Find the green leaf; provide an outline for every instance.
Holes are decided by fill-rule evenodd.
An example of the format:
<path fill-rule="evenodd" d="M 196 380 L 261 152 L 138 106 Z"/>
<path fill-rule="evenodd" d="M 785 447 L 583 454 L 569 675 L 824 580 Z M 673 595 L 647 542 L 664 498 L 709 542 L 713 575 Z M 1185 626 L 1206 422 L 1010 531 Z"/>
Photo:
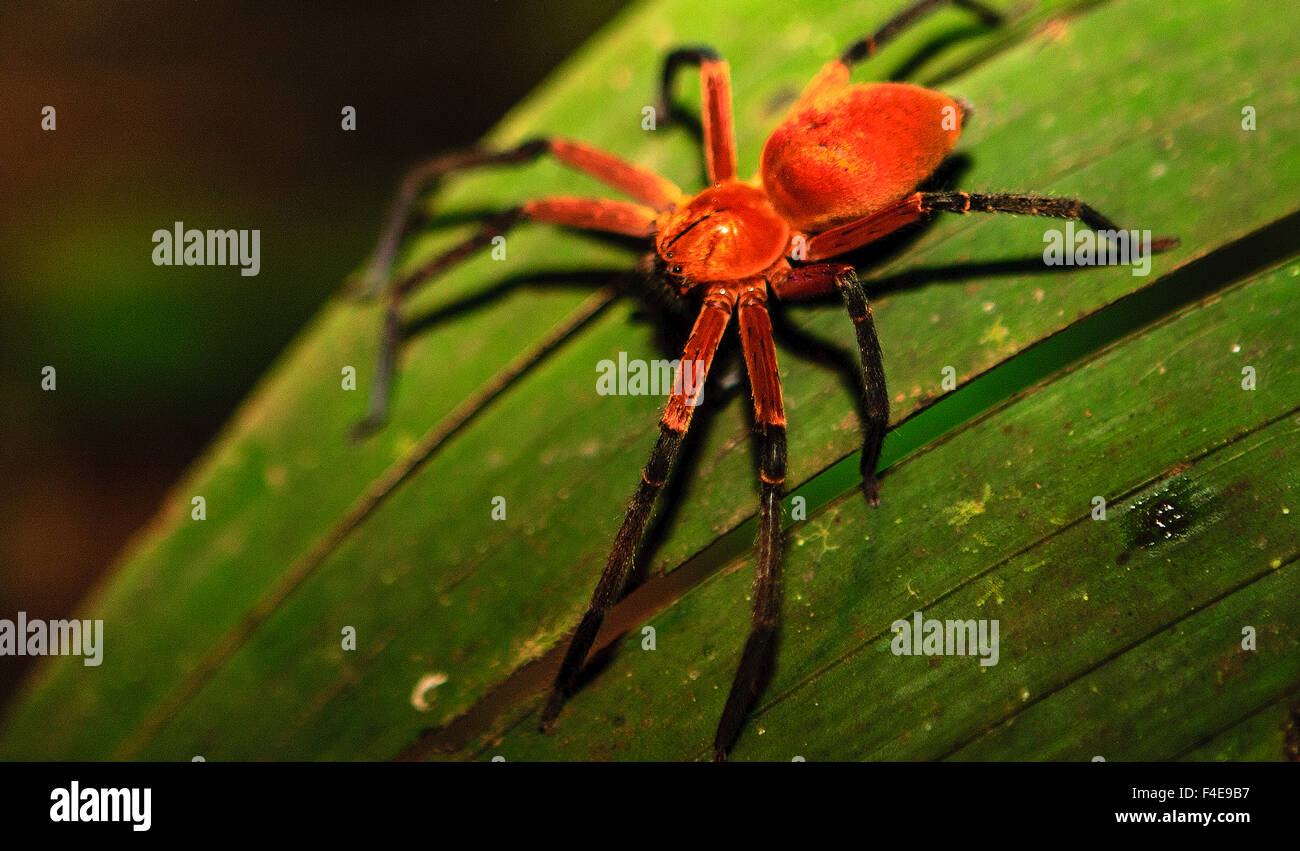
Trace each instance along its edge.
<path fill-rule="evenodd" d="M 1063 759 L 1282 758 L 1282 727 L 1299 690 L 1295 505 L 1298 386 L 1294 305 L 1300 180 L 1300 34 L 1275 24 L 1265 3 L 1177 5 L 1134 2 L 1042 4 L 987 32 L 959 10 L 941 11 L 856 72 L 859 80 L 907 74 L 977 104 L 959 150 L 970 158 L 961 188 L 1079 195 L 1124 225 L 1180 235 L 1183 247 L 1155 259 L 1149 278 L 1122 267 L 1047 269 L 1038 262 L 1045 223 L 1031 218 L 948 216 L 864 270 L 884 350 L 896 428 L 886 445 L 881 508 L 867 508 L 852 477 L 860 438 L 854 402 L 836 371 L 787 349 L 779 352 L 790 423 L 790 488 L 809 508 L 787 531 L 785 626 L 775 676 L 735 748 L 734 758 Z M 103 666 L 53 658 L 28 685 L 0 734 L 0 758 L 284 759 L 446 757 L 685 759 L 704 756 L 748 627 L 756 475 L 744 393 L 722 394 L 689 466 L 678 471 L 647 561 L 650 579 L 615 610 L 600 642 L 612 644 L 609 664 L 570 701 L 551 737 L 533 732 L 548 672 L 588 598 L 656 430 L 660 398 L 595 395 L 595 363 L 609 357 L 669 357 L 632 303 L 604 304 L 580 275 L 571 287 L 504 286 L 547 270 L 629 269 L 635 257 L 619 247 L 538 226 L 511 236 L 506 263 L 477 257 L 413 300 L 423 329 L 404 346 L 391 425 L 359 447 L 344 440 L 365 396 L 340 389 L 341 368 L 356 365 L 364 389 L 374 354 L 377 307 L 331 303 L 264 379 L 85 608 L 106 623 Z M 702 155 L 686 132 L 640 130 L 664 52 L 677 43 L 712 43 L 731 61 L 742 172 L 753 171 L 764 137 L 803 82 L 846 43 L 887 19 L 899 2 L 672 2 L 637 6 L 571 60 L 491 134 L 497 144 L 552 132 L 593 141 L 693 187 L 702 179 Z M 999 620 L 999 664 L 960 657 L 894 656 L 890 625 L 920 609 L 926 617 Z M 553 191 L 597 195 L 596 184 L 547 164 L 460 179 L 434 199 L 448 217 Z M 789 306 L 791 324 L 848 352 L 853 331 L 838 304 Z M 465 234 L 453 226 L 410 239 L 408 269 Z M 1185 518 L 1167 540 L 1151 531 L 1163 503 Z M 940 401 L 943 367 L 953 366 L 963 387 Z M 207 520 L 190 519 L 194 495 L 206 498 Z M 1094 495 L 1107 499 L 1107 520 L 1091 520 Z M 656 628 L 656 650 L 642 650 L 642 625 Z M 1242 367 L 1254 366 L 1258 389 L 1242 390 Z M 507 519 L 491 519 L 494 496 L 506 497 Z M 1242 129 L 1242 107 L 1254 107 L 1258 129 Z M 356 628 L 356 651 L 340 646 L 346 626 Z M 1258 647 L 1241 649 L 1249 625 Z"/>

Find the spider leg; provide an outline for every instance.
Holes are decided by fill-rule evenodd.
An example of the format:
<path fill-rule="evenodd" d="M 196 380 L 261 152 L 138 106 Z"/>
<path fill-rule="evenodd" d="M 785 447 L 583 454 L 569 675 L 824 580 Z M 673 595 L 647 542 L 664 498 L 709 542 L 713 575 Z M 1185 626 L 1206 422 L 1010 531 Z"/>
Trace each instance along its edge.
<path fill-rule="evenodd" d="M 1079 199 L 1020 194 L 998 193 L 931 192 L 919 194 L 922 212 L 941 211 L 963 214 L 969 212 L 1010 213 L 1081 221 L 1091 229 L 1112 234 L 1124 231 L 1110 220 Z M 1153 238 L 1151 248 L 1154 253 L 1178 246 L 1178 237 L 1167 235 Z"/>
<path fill-rule="evenodd" d="M 439 155 L 416 166 L 404 175 L 383 224 L 375 250 L 363 279 L 363 295 L 370 296 L 378 294 L 386 284 L 402 238 L 409 224 L 412 209 L 421 192 L 448 174 L 482 167 L 531 162 L 544 154 L 550 154 L 562 163 L 591 176 L 630 197 L 659 211 L 670 209 L 683 195 L 675 184 L 651 171 L 584 143 L 562 139 L 535 139 L 506 150 L 488 151 L 474 149 Z"/>
<path fill-rule="evenodd" d="M 999 12 L 976 0 L 919 0 L 906 8 L 872 34 L 859 39 L 851 44 L 836 58 L 823 67 L 804 90 L 794 108 L 798 110 L 825 94 L 848 84 L 851 69 L 854 65 L 872 56 L 881 48 L 928 14 L 948 5 L 958 6 L 974 13 L 986 24 L 993 26 L 1000 24 L 1004 18 Z"/>
<path fill-rule="evenodd" d="M 770 318 L 766 306 L 766 285 L 762 279 L 741 283 L 738 310 L 739 330 L 754 400 L 755 420 L 763 434 L 760 467 L 760 528 L 758 542 L 758 561 L 754 580 L 752 625 L 714 739 L 714 761 L 723 761 L 766 682 L 770 667 L 773 645 L 780 621 L 780 563 L 782 551 L 781 498 L 786 472 L 786 424 Z"/>
<path fill-rule="evenodd" d="M 708 175 L 711 184 L 736 178 L 737 161 L 730 88 L 729 66 L 713 48 L 700 46 L 681 48 L 673 51 L 666 57 L 662 73 L 658 112 L 666 122 L 671 121 L 674 110 L 671 94 L 673 80 L 679 68 L 685 65 L 698 66 L 700 72 L 703 133 Z"/>
<path fill-rule="evenodd" d="M 1019 194 L 988 194 L 957 192 L 918 192 L 907 196 L 895 204 L 861 219 L 841 225 L 813 236 L 807 243 L 807 260 L 827 259 L 865 245 L 935 212 L 953 212 L 961 214 L 970 212 L 1011 213 L 1081 221 L 1090 228 L 1112 234 L 1124 230 L 1079 199 Z M 1151 249 L 1156 252 L 1167 250 L 1178 245 L 1177 237 L 1161 236 L 1152 240 Z"/>
<path fill-rule="evenodd" d="M 818 297 L 834 290 L 839 292 L 854 325 L 860 356 L 865 419 L 863 424 L 864 440 L 860 463 L 864 494 L 873 506 L 879 505 L 879 492 L 875 475 L 888 426 L 890 409 L 883 365 L 883 355 L 874 324 L 871 308 L 861 283 L 853 266 L 845 264 L 818 264 L 797 268 L 773 282 L 773 289 L 781 300 L 794 300 Z"/>
<path fill-rule="evenodd" d="M 381 323 L 379 350 L 375 375 L 372 383 L 367 416 L 353 429 L 353 439 L 362 438 L 382 426 L 386 417 L 396 350 L 402 334 L 402 307 L 408 295 L 503 235 L 523 219 L 562 225 L 579 229 L 647 238 L 654 234 L 656 211 L 634 202 L 556 196 L 535 200 L 489 218 L 475 234 L 433 258 L 412 273 L 388 286 L 386 308 Z"/>
<path fill-rule="evenodd" d="M 813 236 L 807 243 L 806 260 L 824 260 L 868 244 L 935 212 L 978 212 L 1015 213 L 1081 221 L 1090 228 L 1110 236 L 1122 231 L 1114 223 L 1078 199 L 1016 194 L 979 194 L 960 192 L 915 193 L 874 214 Z M 812 298 L 828 292 L 833 287 L 839 291 L 855 324 L 862 361 L 867 416 L 865 442 L 861 460 L 864 491 L 874 506 L 879 501 L 874 475 L 888 422 L 888 397 L 884 381 L 883 360 L 868 301 L 852 266 L 819 263 L 780 273 L 772 282 L 773 290 L 782 299 Z M 1179 244 L 1176 237 L 1166 236 L 1152 239 L 1151 251 L 1164 251 Z"/>
<path fill-rule="evenodd" d="M 812 236 L 807 241 L 805 259 L 809 261 L 825 260 L 852 250 L 884 237 L 905 226 L 921 220 L 925 216 L 920 193 L 914 193 L 891 206 L 859 219 Z"/>
<path fill-rule="evenodd" d="M 683 353 L 673 390 L 661 420 L 660 434 L 629 505 L 588 608 L 570 642 L 556 677 L 539 726 L 543 732 L 552 726 L 566 699 L 572 692 L 587 656 L 606 614 L 620 597 L 656 498 L 669 475 L 692 418 L 694 406 L 700 401 L 707 373 L 736 303 L 736 293 L 720 283 L 710 286 Z"/>

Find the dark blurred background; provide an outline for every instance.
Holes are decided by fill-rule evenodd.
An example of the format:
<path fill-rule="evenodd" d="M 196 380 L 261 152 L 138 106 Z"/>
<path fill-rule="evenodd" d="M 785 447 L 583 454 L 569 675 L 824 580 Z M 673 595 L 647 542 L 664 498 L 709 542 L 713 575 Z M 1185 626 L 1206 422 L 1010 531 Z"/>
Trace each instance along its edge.
<path fill-rule="evenodd" d="M 167 488 L 208 442 L 262 372 L 370 250 L 395 183 L 404 167 L 438 149 L 471 144 L 566 56 L 616 13 L 624 0 L 335 3 L 210 2 L 5 2 L 0 9 L 0 617 L 67 618 L 135 529 L 151 517 Z M 179 220 L 188 227 L 261 229 L 261 274 L 245 278 L 233 267 L 153 267 L 151 233 Z M 0 658 L 0 706 L 6 701 L 30 659 Z M 41 391 L 41 369 L 48 364 L 57 369 L 57 390 Z M 342 106 L 357 108 L 357 131 L 340 130 Z M 56 107 L 57 130 L 41 131 L 42 107 Z"/>

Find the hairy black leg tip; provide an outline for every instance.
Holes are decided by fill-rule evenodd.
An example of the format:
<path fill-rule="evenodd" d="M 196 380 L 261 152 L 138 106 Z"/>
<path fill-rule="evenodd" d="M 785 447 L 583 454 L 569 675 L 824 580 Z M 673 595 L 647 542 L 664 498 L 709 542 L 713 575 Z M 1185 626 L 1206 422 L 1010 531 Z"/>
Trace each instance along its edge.
<path fill-rule="evenodd" d="M 874 508 L 878 508 L 880 504 L 879 489 L 875 479 L 866 479 L 862 485 L 862 491 L 869 504 Z"/>
<path fill-rule="evenodd" d="M 554 690 L 549 697 L 538 724 L 538 733 L 549 734 L 554 729 L 565 699 L 563 693 Z"/>
<path fill-rule="evenodd" d="M 353 444 L 357 444 L 363 441 L 381 429 L 385 423 L 384 418 L 369 417 L 369 416 L 355 424 L 349 433 L 349 441 Z"/>
<path fill-rule="evenodd" d="M 713 754 L 712 761 L 716 763 L 727 762 L 727 753 L 726 749 L 715 744 Z"/>

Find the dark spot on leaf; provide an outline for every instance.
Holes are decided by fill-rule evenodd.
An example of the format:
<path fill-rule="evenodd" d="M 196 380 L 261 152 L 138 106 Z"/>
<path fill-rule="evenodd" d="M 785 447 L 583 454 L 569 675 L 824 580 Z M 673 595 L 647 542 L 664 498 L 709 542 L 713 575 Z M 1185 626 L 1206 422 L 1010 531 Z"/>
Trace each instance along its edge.
<path fill-rule="evenodd" d="M 1210 519 L 1211 505 L 1218 499 L 1211 491 L 1194 487 L 1190 480 L 1182 476 L 1174 476 L 1158 484 L 1148 493 L 1138 498 L 1123 514 L 1123 524 L 1126 540 L 1126 550 L 1118 560 L 1120 564 L 1126 563 L 1134 550 L 1153 547 L 1186 538 L 1203 520 Z"/>
<path fill-rule="evenodd" d="M 1184 536 L 1190 527 L 1191 520 L 1185 508 L 1176 500 L 1161 497 L 1153 500 L 1141 507 L 1141 514 L 1135 526 L 1137 545 L 1150 545 Z"/>

